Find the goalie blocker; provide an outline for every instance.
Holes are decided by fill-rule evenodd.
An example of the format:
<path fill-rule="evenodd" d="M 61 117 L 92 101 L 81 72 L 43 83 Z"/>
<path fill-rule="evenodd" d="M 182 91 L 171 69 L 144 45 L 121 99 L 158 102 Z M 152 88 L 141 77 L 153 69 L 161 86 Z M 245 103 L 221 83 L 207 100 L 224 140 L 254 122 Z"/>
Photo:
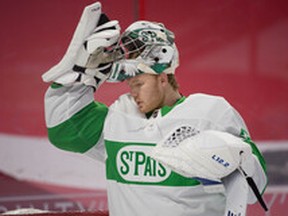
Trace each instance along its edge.
<path fill-rule="evenodd" d="M 101 12 L 101 2 L 97 2 L 86 7 L 83 12 L 72 39 L 68 48 L 62 60 L 43 75 L 42 78 L 44 82 L 54 82 L 66 86 L 70 86 L 76 83 L 81 83 L 93 87 L 95 91 L 108 77 L 116 55 L 111 47 L 116 44 L 120 35 L 120 27 L 118 21 L 115 20 L 111 21 L 109 19 L 105 14 Z"/>

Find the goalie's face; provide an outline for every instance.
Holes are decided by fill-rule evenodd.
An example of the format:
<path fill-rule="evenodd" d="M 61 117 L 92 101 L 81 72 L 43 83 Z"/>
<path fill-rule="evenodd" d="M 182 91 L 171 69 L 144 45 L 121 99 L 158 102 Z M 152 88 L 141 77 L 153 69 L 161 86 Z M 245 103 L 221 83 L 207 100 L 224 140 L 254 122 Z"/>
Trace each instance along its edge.
<path fill-rule="evenodd" d="M 131 78 L 127 79 L 128 86 L 130 87 L 130 92 L 136 103 L 140 112 L 145 113 L 147 113 L 163 106 L 165 99 L 165 82 L 163 78 L 164 74 L 162 75 L 158 75 L 146 74 L 144 73 Z"/>

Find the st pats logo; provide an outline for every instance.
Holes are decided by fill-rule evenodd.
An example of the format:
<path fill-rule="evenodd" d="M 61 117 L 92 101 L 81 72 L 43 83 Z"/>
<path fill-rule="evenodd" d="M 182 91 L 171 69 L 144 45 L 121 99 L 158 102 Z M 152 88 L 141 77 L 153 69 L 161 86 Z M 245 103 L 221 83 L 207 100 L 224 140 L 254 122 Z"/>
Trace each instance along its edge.
<path fill-rule="evenodd" d="M 152 183 L 161 182 L 165 180 L 170 176 L 171 170 L 165 167 L 150 157 L 148 153 L 151 151 L 152 146 L 139 146 L 129 145 L 131 146 L 126 146 L 122 148 L 118 151 L 116 162 L 117 162 L 117 170 L 121 177 L 127 181 L 142 182 L 150 182 Z"/>

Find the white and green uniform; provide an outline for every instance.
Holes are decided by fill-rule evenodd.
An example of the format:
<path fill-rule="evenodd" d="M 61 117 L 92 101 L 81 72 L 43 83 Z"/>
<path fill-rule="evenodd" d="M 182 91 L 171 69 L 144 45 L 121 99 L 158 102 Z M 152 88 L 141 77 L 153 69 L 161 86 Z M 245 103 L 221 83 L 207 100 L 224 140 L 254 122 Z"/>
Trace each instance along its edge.
<path fill-rule="evenodd" d="M 249 138 L 246 126 L 241 117 L 230 104 L 221 97 L 212 96 L 203 94 L 194 94 L 187 97 L 183 97 L 172 107 L 166 106 L 148 116 L 139 112 L 136 104 L 129 94 L 122 95 L 109 108 L 105 105 L 94 101 L 94 94 L 92 88 L 79 84 L 69 87 L 64 87 L 53 84 L 48 90 L 45 97 L 45 114 L 49 137 L 50 141 L 56 146 L 61 149 L 85 154 L 106 163 L 106 169 L 109 210 L 110 216 L 157 216 L 161 215 L 170 216 L 223 216 L 225 208 L 225 195 L 221 193 L 207 194 L 200 183 L 194 179 L 184 177 L 172 171 L 149 156 L 149 152 L 156 144 L 173 131 L 182 126 L 188 126 L 196 131 L 211 130 L 225 131 L 234 135 L 243 137 L 251 145 L 253 152 L 257 156 L 264 168 L 264 160 L 256 147 Z"/>

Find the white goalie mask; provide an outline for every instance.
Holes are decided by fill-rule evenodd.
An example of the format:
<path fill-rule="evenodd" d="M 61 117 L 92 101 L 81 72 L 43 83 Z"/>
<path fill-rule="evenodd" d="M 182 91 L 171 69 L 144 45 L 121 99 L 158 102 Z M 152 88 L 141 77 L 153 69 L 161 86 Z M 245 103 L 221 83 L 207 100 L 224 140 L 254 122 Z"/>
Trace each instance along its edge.
<path fill-rule="evenodd" d="M 165 73 L 168 74 L 174 74 L 179 64 L 179 56 L 177 48 L 174 41 L 175 38 L 174 33 L 165 28 L 163 24 L 146 21 L 137 21 L 129 26 L 122 35 L 115 50 L 118 52 L 118 61 L 115 62 L 110 76 L 109 81 L 114 82 L 118 82 L 142 73 L 157 74 Z"/>

